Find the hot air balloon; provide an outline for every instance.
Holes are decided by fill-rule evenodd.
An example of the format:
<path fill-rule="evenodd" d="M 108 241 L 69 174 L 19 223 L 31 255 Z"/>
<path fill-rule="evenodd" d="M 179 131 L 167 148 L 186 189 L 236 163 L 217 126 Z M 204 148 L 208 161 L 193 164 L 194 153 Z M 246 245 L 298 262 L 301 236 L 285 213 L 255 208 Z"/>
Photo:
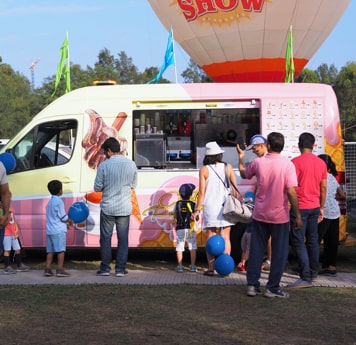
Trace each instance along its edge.
<path fill-rule="evenodd" d="M 216 82 L 284 82 L 286 71 L 286 50 L 290 27 L 292 27 L 293 39 L 293 52 L 296 77 L 336 25 L 351 1 L 346 0 L 247 0 L 150 0 L 148 1 L 168 32 L 172 26 L 174 33 L 174 38 L 195 62 Z"/>

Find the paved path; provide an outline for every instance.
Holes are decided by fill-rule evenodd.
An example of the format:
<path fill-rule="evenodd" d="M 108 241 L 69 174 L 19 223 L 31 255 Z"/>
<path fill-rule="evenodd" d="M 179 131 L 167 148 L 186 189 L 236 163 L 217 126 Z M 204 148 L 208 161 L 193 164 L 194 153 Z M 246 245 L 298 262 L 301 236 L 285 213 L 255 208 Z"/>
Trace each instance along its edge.
<path fill-rule="evenodd" d="M 43 285 L 47 284 L 51 285 L 58 284 L 68 285 L 91 284 L 109 284 L 132 285 L 180 285 L 184 284 L 189 285 L 246 285 L 246 274 L 233 272 L 229 276 L 225 277 L 217 275 L 213 277 L 204 276 L 202 271 L 195 273 L 191 273 L 187 271 L 183 273 L 177 273 L 172 270 L 151 269 L 153 270 L 129 270 L 129 273 L 123 277 L 115 277 L 112 271 L 111 276 L 96 276 L 96 271 L 92 270 L 66 270 L 72 275 L 69 277 L 43 277 L 43 270 L 32 270 L 28 272 L 24 272 L 6 275 L 0 275 L 0 285 Z M 314 283 L 314 286 L 325 287 L 341 287 L 356 288 L 356 273 L 338 273 L 337 277 L 320 277 L 318 282 Z M 282 276 L 281 286 L 285 286 L 290 283 L 295 281 L 298 277 L 297 275 L 286 273 Z M 262 272 L 261 279 L 261 285 L 263 286 L 267 283 L 268 272 Z"/>

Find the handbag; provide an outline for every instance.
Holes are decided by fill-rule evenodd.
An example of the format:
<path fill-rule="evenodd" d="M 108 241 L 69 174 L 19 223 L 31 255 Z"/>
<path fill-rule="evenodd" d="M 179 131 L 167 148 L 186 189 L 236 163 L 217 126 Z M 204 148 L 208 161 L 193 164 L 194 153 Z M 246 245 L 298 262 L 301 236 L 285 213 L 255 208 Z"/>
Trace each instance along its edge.
<path fill-rule="evenodd" d="M 224 218 L 230 222 L 235 224 L 239 222 L 242 223 L 248 223 L 252 221 L 252 215 L 253 207 L 246 203 L 242 202 L 235 197 L 231 194 L 228 194 L 226 198 L 225 202 L 223 206 L 223 214 Z"/>
<path fill-rule="evenodd" d="M 233 195 L 230 192 L 227 196 L 225 201 L 223 205 L 223 211 L 222 213 L 224 218 L 228 221 L 235 224 L 239 222 L 242 223 L 248 223 L 252 221 L 253 204 L 243 202 L 238 199 Z M 227 171 L 227 165 L 225 162 L 225 176 L 226 184 L 217 173 L 214 169 L 213 169 L 219 178 L 223 183 L 226 189 L 230 191 L 230 183 L 236 191 L 240 194 L 238 189 L 233 182 L 231 182 L 228 176 Z"/>

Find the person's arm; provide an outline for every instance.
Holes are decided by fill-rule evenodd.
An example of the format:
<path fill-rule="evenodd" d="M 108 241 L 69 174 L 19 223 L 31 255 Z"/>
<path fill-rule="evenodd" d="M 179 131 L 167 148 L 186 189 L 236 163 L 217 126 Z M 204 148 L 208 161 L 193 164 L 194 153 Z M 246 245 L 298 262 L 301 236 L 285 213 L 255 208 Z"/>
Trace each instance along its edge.
<path fill-rule="evenodd" d="M 240 174 L 242 178 L 246 178 L 245 171 L 246 170 L 244 162 L 244 154 L 245 152 L 240 147 L 238 143 L 236 146 L 236 148 L 239 158 L 239 162 L 238 167 Z"/>
<path fill-rule="evenodd" d="M 94 191 L 97 192 L 102 192 L 103 190 L 103 175 L 102 170 L 99 165 L 99 169 L 98 167 L 97 172 L 94 183 Z"/>
<path fill-rule="evenodd" d="M 6 184 L 0 184 L 0 198 L 2 202 L 2 214 L 0 218 L 0 227 L 4 227 L 8 224 L 10 217 L 11 194 L 8 183 L 4 183 Z"/>
<path fill-rule="evenodd" d="M 322 179 L 320 183 L 320 214 L 318 218 L 318 222 L 320 222 L 323 220 L 324 216 L 324 209 L 326 197 L 327 187 L 327 181 L 326 179 Z"/>
<path fill-rule="evenodd" d="M 203 204 L 205 196 L 206 182 L 206 180 L 208 176 L 208 170 L 206 166 L 202 166 L 200 169 L 199 174 L 199 190 L 197 202 L 196 207 L 192 215 L 192 219 L 197 220 L 199 220 L 199 215 L 201 211 L 203 208 Z"/>
<path fill-rule="evenodd" d="M 337 200 L 346 200 L 346 195 L 342 188 L 339 186 L 338 186 L 335 197 L 336 197 Z"/>
<path fill-rule="evenodd" d="M 301 215 L 298 204 L 297 194 L 295 190 L 295 187 L 288 187 L 287 190 L 288 199 L 295 216 L 295 224 L 293 224 L 294 228 L 297 229 L 301 229 L 302 227 L 302 222 Z"/>
<path fill-rule="evenodd" d="M 229 176 L 230 181 L 237 187 L 237 183 L 236 176 L 231 164 L 228 164 L 228 168 Z M 236 191 L 234 187 L 232 187 L 231 190 L 233 195 L 237 198 L 239 197 L 239 193 Z"/>

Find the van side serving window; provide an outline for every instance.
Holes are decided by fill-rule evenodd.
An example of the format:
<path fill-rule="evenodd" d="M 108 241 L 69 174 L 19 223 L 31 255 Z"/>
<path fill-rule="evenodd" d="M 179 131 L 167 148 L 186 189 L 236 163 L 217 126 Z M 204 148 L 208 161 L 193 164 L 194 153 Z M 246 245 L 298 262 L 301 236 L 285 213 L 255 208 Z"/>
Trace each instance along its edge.
<path fill-rule="evenodd" d="M 214 104 L 213 108 L 208 108 L 208 103 L 205 108 L 201 108 L 194 104 L 177 103 L 177 109 L 168 104 L 165 110 L 152 109 L 155 105 L 147 104 L 150 109 L 144 109 L 145 105 L 141 101 L 139 110 L 133 112 L 133 159 L 139 169 L 199 169 L 202 165 L 206 143 L 210 141 L 216 141 L 224 150 L 223 160 L 230 163 L 237 169 L 238 157 L 236 153 L 236 144 L 242 142 L 248 143 L 253 135 L 260 133 L 260 104 L 254 100 L 248 101 L 222 102 Z"/>

